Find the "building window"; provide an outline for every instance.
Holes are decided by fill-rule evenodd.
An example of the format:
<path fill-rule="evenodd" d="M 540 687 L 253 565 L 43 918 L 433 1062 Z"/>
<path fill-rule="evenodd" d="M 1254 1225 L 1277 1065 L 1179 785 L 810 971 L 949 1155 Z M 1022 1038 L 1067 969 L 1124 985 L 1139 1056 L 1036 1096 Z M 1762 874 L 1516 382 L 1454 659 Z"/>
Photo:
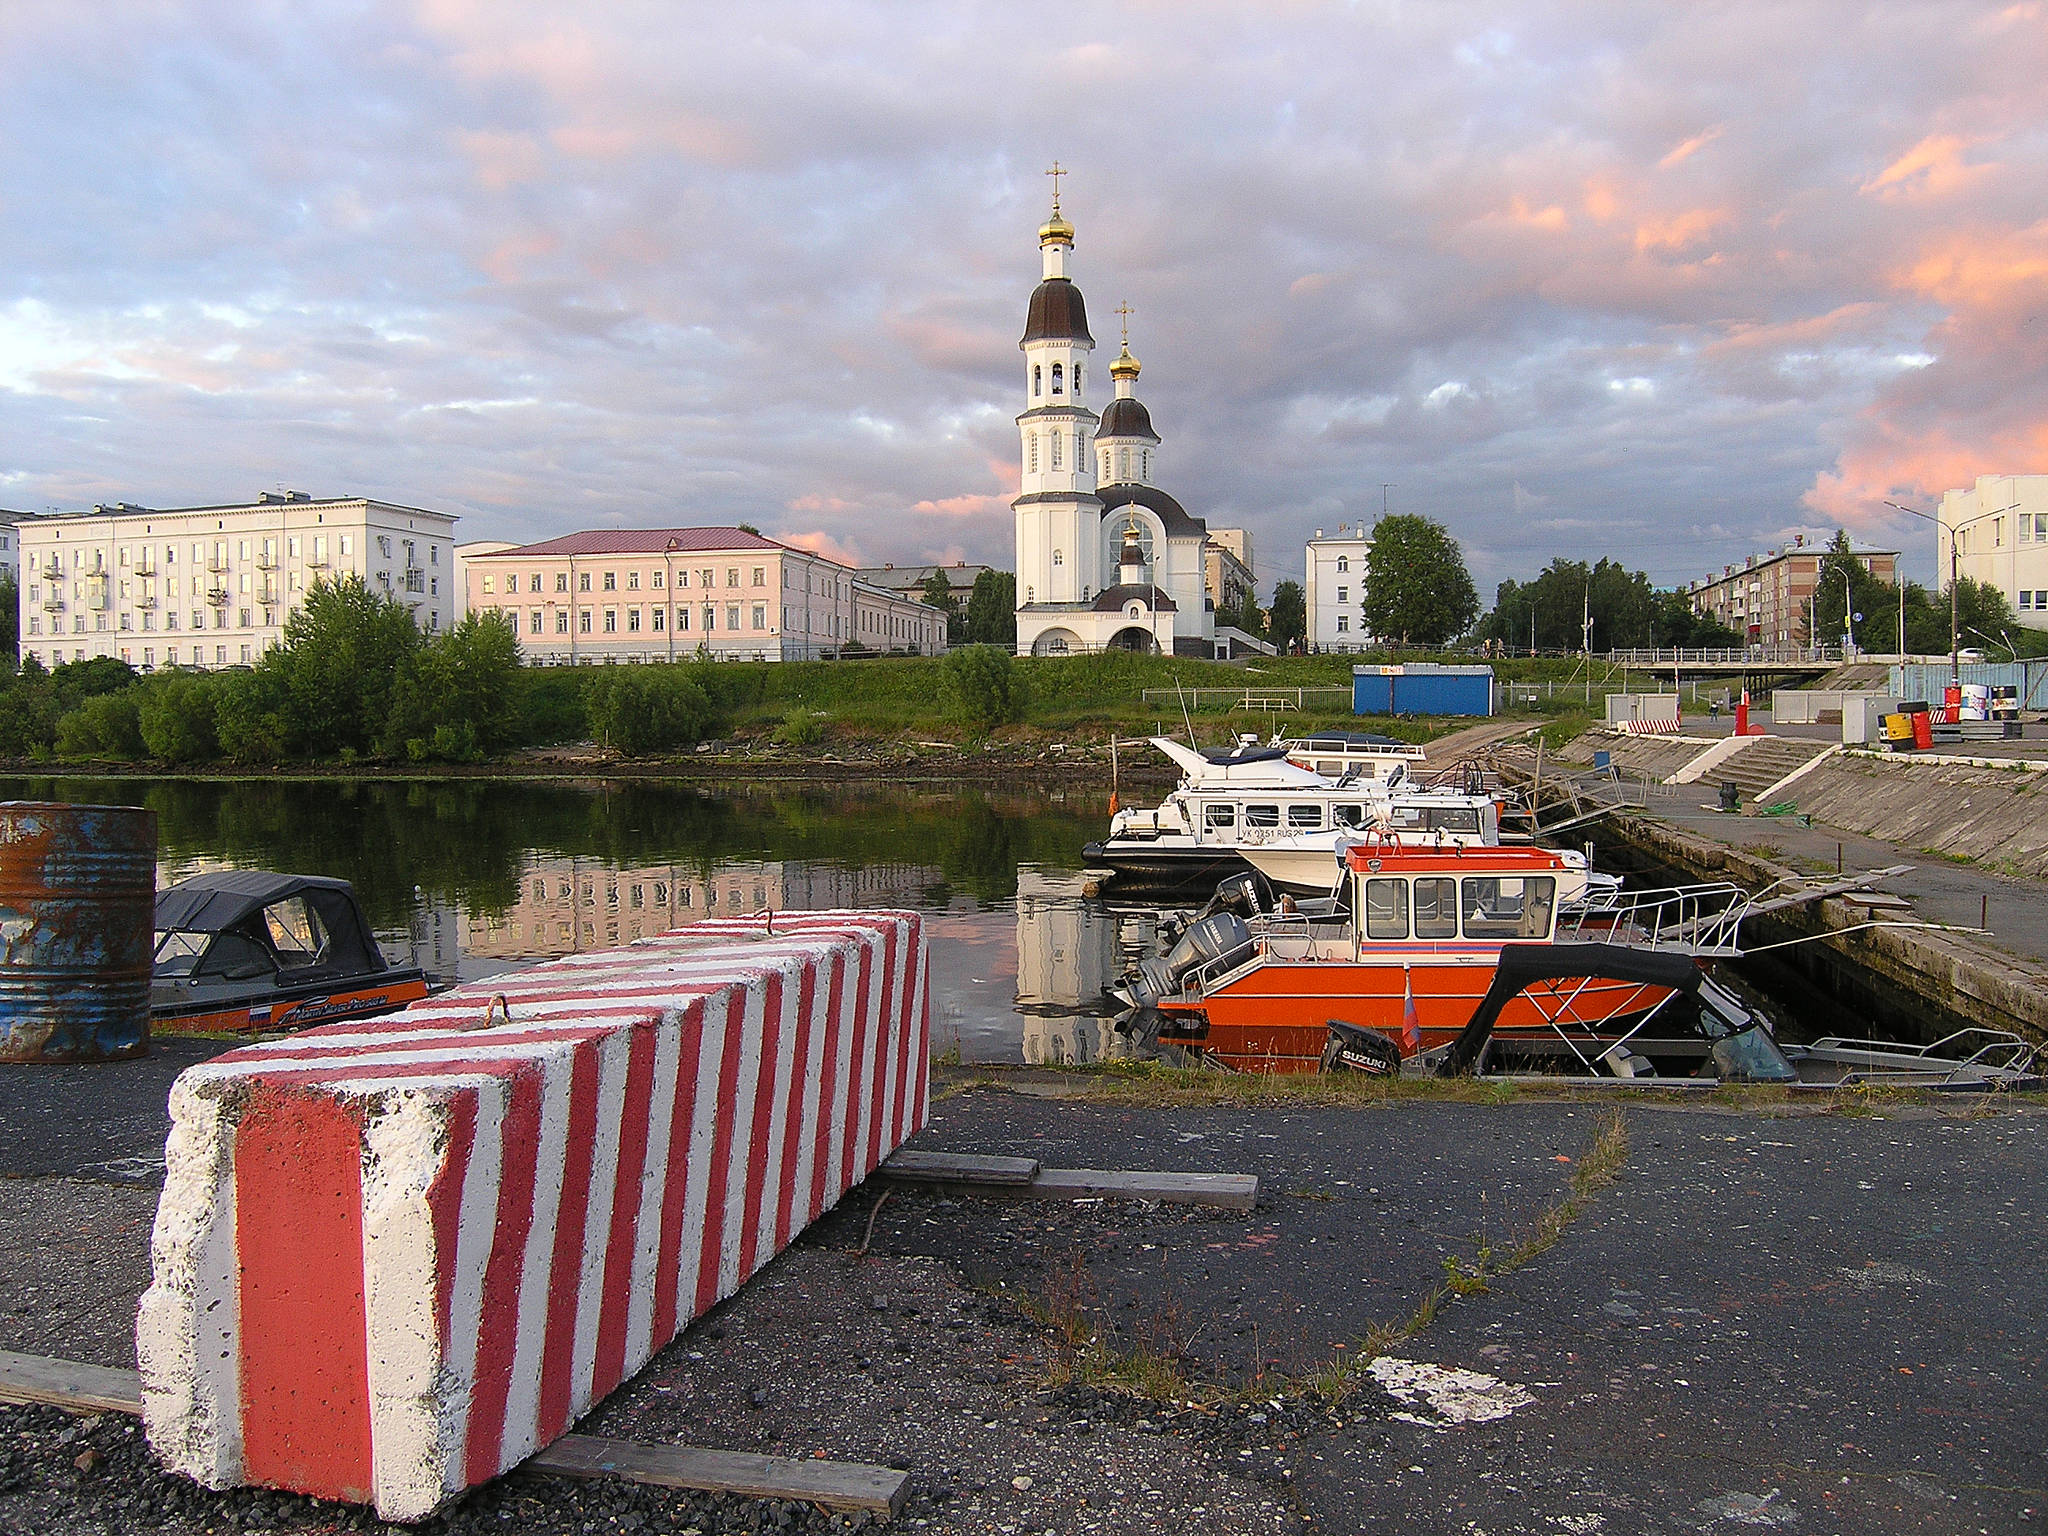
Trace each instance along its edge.
<path fill-rule="evenodd" d="M 651 623 L 653 631 L 658 633 L 664 631 L 666 609 L 658 607 L 651 610 Z"/>
<path fill-rule="evenodd" d="M 1349 565 L 1347 556 L 1339 555 L 1336 561 L 1336 569 L 1338 573 L 1348 573 Z"/>
<path fill-rule="evenodd" d="M 702 626 L 707 633 L 715 631 L 715 608 L 708 604 L 703 607 Z"/>
<path fill-rule="evenodd" d="M 1027 434 L 1027 459 L 1029 472 L 1036 473 L 1039 467 L 1038 438 L 1036 432 Z"/>
<path fill-rule="evenodd" d="M 1055 396 L 1063 395 L 1063 367 L 1060 363 L 1056 363 L 1052 366 L 1051 375 L 1051 393 Z"/>
<path fill-rule="evenodd" d="M 736 605 L 728 605 L 726 611 L 726 628 L 731 631 L 737 631 L 740 627 L 740 608 Z"/>
<path fill-rule="evenodd" d="M 710 569 L 702 569 L 700 573 L 700 585 L 707 590 L 715 585 L 715 572 Z"/>
<path fill-rule="evenodd" d="M 604 633 L 617 633 L 617 610 L 607 609 L 604 613 Z"/>
<path fill-rule="evenodd" d="M 1336 620 L 1336 626 L 1337 632 L 1342 633 L 1348 632 L 1349 626 L 1348 616 L 1344 615 L 1339 615 Z"/>
<path fill-rule="evenodd" d="M 679 606 L 676 611 L 676 628 L 680 631 L 688 631 L 690 627 L 690 614 L 688 608 Z"/>
<path fill-rule="evenodd" d="M 753 567 L 752 572 L 752 586 L 757 588 L 765 586 L 765 567 Z"/>
<path fill-rule="evenodd" d="M 590 610 L 579 610 L 578 617 L 578 627 L 580 632 L 587 634 L 592 631 L 592 614 Z"/>
<path fill-rule="evenodd" d="M 1129 449 L 1121 448 L 1117 451 L 1118 471 L 1118 479 L 1127 481 L 1129 477 L 1130 464 Z"/>
<path fill-rule="evenodd" d="M 567 572 L 557 572 L 555 576 L 555 584 L 554 591 L 566 593 L 569 589 Z"/>
<path fill-rule="evenodd" d="M 1336 599 L 1338 603 L 1345 603 L 1349 601 L 1348 592 L 1348 587 L 1342 586 L 1338 586 L 1336 594 Z"/>
<path fill-rule="evenodd" d="M 1034 365 L 1032 369 L 1032 394 L 1035 399 L 1041 395 L 1042 371 L 1040 365 Z"/>
<path fill-rule="evenodd" d="M 627 611 L 627 632 L 636 633 L 640 632 L 642 625 L 642 611 L 636 608 Z"/>
<path fill-rule="evenodd" d="M 542 611 L 537 608 L 530 610 L 529 618 L 529 633 L 536 636 L 543 634 L 543 620 Z"/>
<path fill-rule="evenodd" d="M 1105 448 L 1102 452 L 1102 476 L 1105 481 L 1109 480 L 1111 473 L 1111 463 L 1109 450 Z"/>
<path fill-rule="evenodd" d="M 481 593 L 490 594 L 494 592 L 494 577 L 486 573 L 481 580 Z"/>
<path fill-rule="evenodd" d="M 766 616 L 766 605 L 757 603 L 752 605 L 752 627 L 757 631 L 767 629 Z"/>
<path fill-rule="evenodd" d="M 731 588 L 736 588 L 740 586 L 739 569 L 735 567 L 726 569 L 726 587 Z"/>
<path fill-rule="evenodd" d="M 1052 565 L 1057 568 L 1063 565 L 1063 552 L 1057 549 L 1052 552 Z"/>
<path fill-rule="evenodd" d="M 566 609 L 556 613 L 556 634 L 568 634 L 570 627 L 570 616 Z"/>
<path fill-rule="evenodd" d="M 606 571 L 603 575 L 603 591 L 616 591 L 616 572 Z"/>
<path fill-rule="evenodd" d="M 1062 467 L 1062 453 L 1063 433 L 1055 431 L 1050 434 L 1050 467 L 1056 470 Z"/>
<path fill-rule="evenodd" d="M 587 592 L 591 590 L 591 577 L 589 572 L 578 573 L 578 586 L 580 591 Z"/>

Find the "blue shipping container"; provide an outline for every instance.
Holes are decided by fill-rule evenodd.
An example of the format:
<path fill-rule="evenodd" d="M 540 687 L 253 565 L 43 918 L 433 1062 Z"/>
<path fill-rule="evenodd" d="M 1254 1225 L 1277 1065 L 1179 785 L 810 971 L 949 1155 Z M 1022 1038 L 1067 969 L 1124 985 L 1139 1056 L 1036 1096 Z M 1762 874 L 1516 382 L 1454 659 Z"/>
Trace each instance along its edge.
<path fill-rule="evenodd" d="M 1447 666 L 1428 662 L 1378 667 L 1354 666 L 1354 713 L 1360 715 L 1454 715 L 1491 716 L 1495 711 L 1496 692 L 1492 669 L 1485 666 Z"/>

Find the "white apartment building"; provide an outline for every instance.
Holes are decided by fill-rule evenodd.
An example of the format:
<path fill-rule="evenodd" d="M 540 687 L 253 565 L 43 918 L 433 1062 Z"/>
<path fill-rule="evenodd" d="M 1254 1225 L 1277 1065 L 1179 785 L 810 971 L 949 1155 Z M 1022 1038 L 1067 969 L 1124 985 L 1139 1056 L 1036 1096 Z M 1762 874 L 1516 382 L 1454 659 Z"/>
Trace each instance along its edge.
<path fill-rule="evenodd" d="M 19 554 L 19 525 L 32 519 L 32 515 L 0 508 L 0 571 L 19 582 L 20 573 Z"/>
<path fill-rule="evenodd" d="M 1353 531 L 1341 524 L 1333 537 L 1318 529 L 1306 549 L 1306 644 L 1311 651 L 1340 653 L 1365 649 L 1371 643 L 1362 619 L 1365 575 L 1372 541 L 1363 528 Z"/>
<path fill-rule="evenodd" d="M 565 665 L 686 659 L 701 654 L 724 660 L 808 660 L 860 650 L 939 656 L 946 650 L 946 616 L 936 608 L 860 579 L 854 569 L 736 527 L 585 531 L 493 552 L 465 545 L 466 611 L 499 611 L 513 627 L 527 662 Z"/>
<path fill-rule="evenodd" d="M 1944 585 L 1950 578 L 1952 545 L 1956 574 L 1987 583 L 2004 593 L 2024 627 L 2048 630 L 2048 474 L 1979 476 L 1973 489 L 1946 491 L 1938 505 L 1936 530 L 1938 578 Z M 1963 638 L 1971 646 L 1994 637 Z"/>
<path fill-rule="evenodd" d="M 251 664 L 282 640 L 285 623 L 314 584 L 353 575 L 404 606 L 424 633 L 448 628 L 454 618 L 452 515 L 362 498 L 316 498 L 297 491 L 265 492 L 252 503 L 156 510 L 127 503 L 97 506 L 91 512 L 40 516 L 21 523 L 20 648 L 46 666 L 109 655 L 145 670 L 160 666 L 215 668 Z"/>

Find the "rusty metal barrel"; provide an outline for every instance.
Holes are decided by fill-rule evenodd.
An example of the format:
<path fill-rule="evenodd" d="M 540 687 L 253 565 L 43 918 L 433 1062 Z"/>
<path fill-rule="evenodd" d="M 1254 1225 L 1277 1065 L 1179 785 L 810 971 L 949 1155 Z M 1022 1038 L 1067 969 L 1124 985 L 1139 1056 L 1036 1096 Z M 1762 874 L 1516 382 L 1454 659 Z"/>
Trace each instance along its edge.
<path fill-rule="evenodd" d="M 156 813 L 136 807 L 0 801 L 0 1062 L 65 1062 L 99 1060 L 143 1054 L 148 1050 L 156 856 Z"/>

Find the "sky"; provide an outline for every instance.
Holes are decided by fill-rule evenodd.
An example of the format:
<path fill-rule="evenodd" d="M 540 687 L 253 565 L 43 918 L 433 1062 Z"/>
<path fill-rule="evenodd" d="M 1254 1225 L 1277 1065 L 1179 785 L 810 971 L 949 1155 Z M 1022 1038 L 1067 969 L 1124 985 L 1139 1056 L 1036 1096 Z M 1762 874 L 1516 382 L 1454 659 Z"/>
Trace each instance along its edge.
<path fill-rule="evenodd" d="M 1164 441 L 1155 480 L 1211 525 L 1251 529 L 1262 590 L 1301 573 L 1303 540 L 1392 511 L 1435 517 L 1459 537 L 1482 595 L 1557 558 L 1613 557 L 1668 586 L 1789 540 L 1845 527 L 1933 577 L 1933 527 L 1894 512 L 1990 474 L 2048 472 L 2048 15 L 2040 3 L 1384 3 L 874 4 L 314 0 L 8 0 L 0 9 L 0 505 L 28 511 L 237 502 L 281 486 L 457 512 L 459 539 L 537 540 L 581 527 L 739 524 L 862 564 L 971 560 L 1010 568 L 1024 369 L 1018 346 L 1056 159 L 1104 384 L 1126 302 L 1143 398 Z"/>

